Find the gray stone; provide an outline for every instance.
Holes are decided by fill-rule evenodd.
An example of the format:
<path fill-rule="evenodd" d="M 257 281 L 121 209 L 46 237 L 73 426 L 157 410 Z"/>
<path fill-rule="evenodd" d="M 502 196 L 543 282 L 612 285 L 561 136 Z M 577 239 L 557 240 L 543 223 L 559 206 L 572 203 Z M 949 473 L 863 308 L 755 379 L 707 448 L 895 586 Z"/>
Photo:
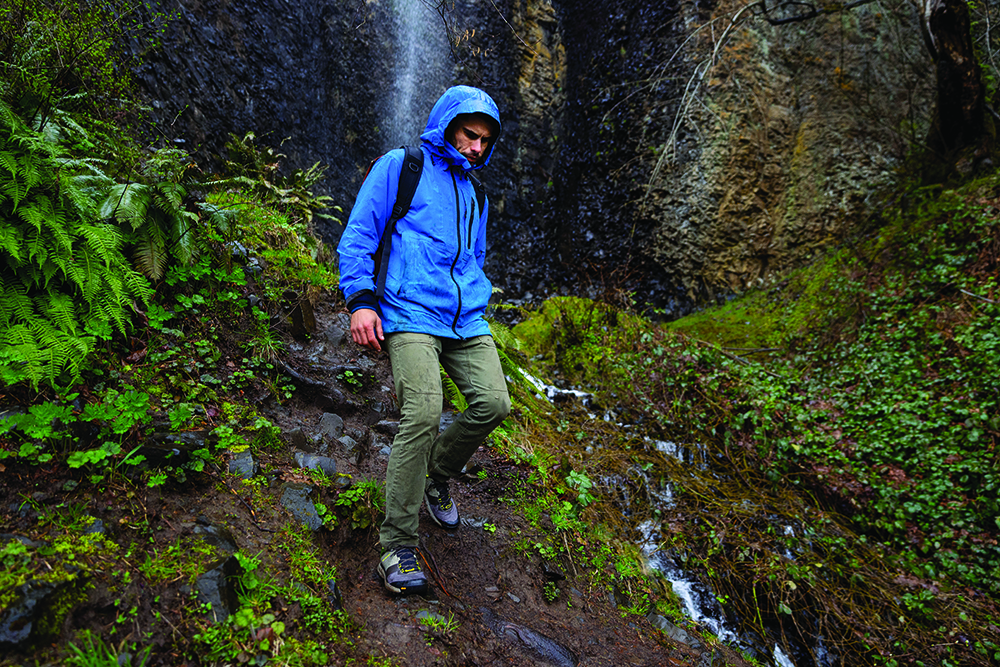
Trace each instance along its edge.
<path fill-rule="evenodd" d="M 14 589 L 14 599 L 0 615 L 0 645 L 16 645 L 28 640 L 37 629 L 38 621 L 44 618 L 49 619 L 50 615 L 56 613 L 52 608 L 59 599 L 61 591 L 77 584 L 75 574 L 72 578 L 59 582 L 43 582 L 31 580 Z M 56 626 L 60 625 L 61 618 L 54 623 L 48 623 Z"/>
<path fill-rule="evenodd" d="M 295 452 L 294 457 L 296 462 L 301 468 L 322 470 L 328 477 L 333 478 L 337 477 L 337 466 L 335 461 L 331 458 L 326 456 L 322 456 L 300 452 Z"/>
<path fill-rule="evenodd" d="M 380 420 L 373 427 L 376 432 L 393 437 L 399 432 L 399 421 L 391 420 Z"/>
<path fill-rule="evenodd" d="M 358 444 L 355 439 L 348 435 L 344 435 L 337 439 L 344 447 L 346 451 L 350 452 L 354 451 Z"/>
<path fill-rule="evenodd" d="M 249 449 L 235 453 L 229 462 L 229 472 L 243 479 L 249 479 L 255 476 L 259 471 L 259 466 Z"/>
<path fill-rule="evenodd" d="M 196 525 L 193 529 L 193 533 L 201 536 L 206 543 L 219 548 L 231 554 L 236 552 L 238 548 L 235 537 L 229 529 L 212 525 Z"/>
<path fill-rule="evenodd" d="M 559 667 L 575 667 L 578 663 L 576 657 L 569 649 L 555 641 L 527 627 L 500 618 L 489 608 L 481 607 L 483 621 L 497 636 L 511 644 L 527 649 L 547 663 Z"/>
<path fill-rule="evenodd" d="M 517 596 L 511 592 L 507 592 L 507 596 L 515 603 L 520 603 L 521 599 Z"/>
<path fill-rule="evenodd" d="M 700 645 L 697 640 L 684 630 L 675 625 L 661 615 L 652 612 L 647 615 L 647 619 L 653 626 L 662 631 L 670 638 L 676 642 L 691 646 Z"/>
<path fill-rule="evenodd" d="M 327 412 L 321 416 L 319 424 L 319 434 L 330 440 L 336 440 L 344 434 L 344 421 L 339 415 Z"/>
<path fill-rule="evenodd" d="M 234 554 L 215 562 L 210 569 L 198 577 L 196 584 L 198 601 L 203 604 L 208 603 L 211 607 L 207 617 L 216 622 L 222 622 L 238 610 L 239 604 L 236 586 L 243 570 Z"/>
<path fill-rule="evenodd" d="M 317 512 L 314 504 L 310 498 L 312 487 L 308 485 L 299 483 L 286 483 L 283 489 L 280 502 L 295 518 L 314 531 L 321 530 L 323 523 Z"/>

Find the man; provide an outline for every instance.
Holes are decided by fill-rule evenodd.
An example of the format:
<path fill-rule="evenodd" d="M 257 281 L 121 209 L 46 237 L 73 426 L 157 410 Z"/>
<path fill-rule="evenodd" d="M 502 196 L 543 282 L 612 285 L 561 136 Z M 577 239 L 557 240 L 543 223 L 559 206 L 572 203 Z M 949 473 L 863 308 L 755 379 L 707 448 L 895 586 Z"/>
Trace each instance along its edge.
<path fill-rule="evenodd" d="M 509 413 L 510 401 L 495 345 L 483 315 L 493 289 L 482 268 L 485 260 L 487 209 L 485 198 L 481 211 L 471 173 L 487 166 L 501 128 L 497 106 L 485 92 L 465 85 L 448 89 L 434 106 L 422 135 L 423 169 L 408 212 L 397 221 L 392 235 L 383 297 L 376 298 L 374 257 L 396 199 L 404 150 L 392 150 L 375 163 L 363 184 L 338 247 L 342 289 L 351 314 L 351 332 L 354 342 L 373 350 L 388 349 L 401 416 L 399 431 L 394 440 L 386 476 L 386 516 L 379 535 L 383 552 L 377 569 L 387 589 L 394 593 L 425 592 L 428 582 L 417 559 L 418 514 L 422 498 L 432 519 L 444 529 L 459 527 L 458 509 L 450 495 L 449 479 L 458 475 L 485 438 Z M 437 436 L 443 399 L 439 362 L 466 398 L 469 407 L 442 433 Z"/>

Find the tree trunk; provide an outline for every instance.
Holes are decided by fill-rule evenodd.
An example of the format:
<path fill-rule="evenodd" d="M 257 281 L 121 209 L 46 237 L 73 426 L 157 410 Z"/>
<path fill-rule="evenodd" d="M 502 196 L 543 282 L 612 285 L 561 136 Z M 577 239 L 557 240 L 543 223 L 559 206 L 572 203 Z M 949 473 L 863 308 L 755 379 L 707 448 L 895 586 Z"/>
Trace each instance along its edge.
<path fill-rule="evenodd" d="M 969 12 L 965 0 L 922 0 L 925 37 L 936 63 L 937 77 L 937 104 L 928 139 L 931 166 L 937 180 L 954 172 L 967 175 L 987 161 L 993 148 L 993 121 L 986 115 L 985 91 L 972 40 Z"/>

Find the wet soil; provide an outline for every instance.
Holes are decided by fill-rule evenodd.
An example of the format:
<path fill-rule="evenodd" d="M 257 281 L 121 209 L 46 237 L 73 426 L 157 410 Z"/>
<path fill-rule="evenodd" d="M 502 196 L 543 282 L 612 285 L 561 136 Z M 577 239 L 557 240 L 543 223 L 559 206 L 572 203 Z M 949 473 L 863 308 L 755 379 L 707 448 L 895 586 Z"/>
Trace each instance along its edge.
<path fill-rule="evenodd" d="M 394 597 L 384 590 L 374 571 L 378 554 L 376 529 L 353 530 L 346 524 L 312 533 L 323 557 L 334 566 L 342 607 L 352 620 L 349 637 L 326 642 L 330 664 L 364 664 L 381 657 L 399 665 L 651 665 L 746 664 L 730 650 L 674 642 L 640 615 L 625 612 L 605 585 L 594 586 L 585 565 L 565 558 L 544 563 L 536 551 L 522 547 L 542 531 L 519 516 L 510 497 L 532 493 L 527 471 L 485 446 L 474 455 L 465 478 L 454 481 L 451 488 L 464 522 L 453 532 L 438 528 L 421 508 L 419 539 L 434 586 L 426 596 Z M 0 496 L 1 531 L 45 539 L 40 514 L 81 503 L 126 555 L 114 570 L 92 560 L 93 584 L 66 617 L 60 632 L 28 648 L 12 648 L 0 664 L 59 664 L 66 646 L 81 629 L 154 648 L 148 665 L 229 664 L 201 654 L 191 640 L 189 583 L 181 573 L 158 582 L 136 574 L 147 553 L 162 553 L 180 537 L 202 533 L 210 526 L 243 553 L 264 554 L 282 526 L 294 519 L 277 501 L 285 484 L 309 481 L 295 465 L 292 433 L 298 428 L 308 437 L 317 432 L 323 413 L 337 412 L 357 446 L 349 450 L 335 442 L 326 452 L 351 479 L 384 478 L 391 421 L 396 420 L 387 355 L 366 353 L 349 340 L 346 315 L 329 302 L 316 307 L 317 331 L 307 342 L 288 340 L 289 355 L 281 361 L 299 377 L 295 394 L 280 406 L 271 398 L 262 399 L 257 408 L 281 427 L 286 446 L 258 453 L 260 494 L 247 495 L 234 477 L 214 469 L 154 488 L 112 480 L 99 487 L 84 483 L 67 492 L 67 469 L 6 465 Z M 278 620 L 292 624 L 302 615 L 297 605 L 276 599 L 272 605 Z M 429 612 L 453 621 L 451 631 L 430 631 L 418 617 Z M 367 380 L 362 391 L 343 381 L 343 368 L 362 368 Z M 265 575 L 281 581 L 289 564 L 273 559 L 263 564 Z M 550 604 L 543 592 L 546 584 L 555 580 L 560 596 Z M 322 488 L 313 501 L 333 492 Z"/>

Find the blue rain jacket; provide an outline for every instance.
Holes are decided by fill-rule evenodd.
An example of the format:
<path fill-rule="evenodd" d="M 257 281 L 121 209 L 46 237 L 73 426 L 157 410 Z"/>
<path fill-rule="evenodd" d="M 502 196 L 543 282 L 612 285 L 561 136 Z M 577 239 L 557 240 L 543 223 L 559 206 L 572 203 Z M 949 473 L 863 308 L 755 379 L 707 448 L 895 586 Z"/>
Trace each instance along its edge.
<path fill-rule="evenodd" d="M 423 170 L 408 213 L 397 221 L 392 237 L 385 291 L 379 306 L 384 332 L 415 332 L 450 338 L 463 338 L 491 334 L 484 315 L 493 287 L 483 271 L 485 257 L 488 202 L 480 212 L 470 173 L 487 165 L 500 133 L 499 111 L 493 100 L 482 90 L 466 86 L 449 88 L 435 104 L 421 138 L 424 157 Z M 396 148 L 377 160 L 363 183 L 338 246 L 340 262 L 340 287 L 351 311 L 375 307 L 375 254 L 394 205 L 405 151 Z M 485 158 L 475 167 L 444 138 L 447 127 L 457 115 L 482 112 L 496 121 L 496 131 Z"/>

